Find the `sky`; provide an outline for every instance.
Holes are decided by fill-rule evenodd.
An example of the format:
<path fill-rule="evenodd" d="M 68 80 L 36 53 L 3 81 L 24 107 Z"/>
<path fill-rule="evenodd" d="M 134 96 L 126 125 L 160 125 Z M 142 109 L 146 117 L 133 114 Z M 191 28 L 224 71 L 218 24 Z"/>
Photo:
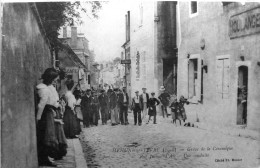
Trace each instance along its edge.
<path fill-rule="evenodd" d="M 94 49 L 96 56 L 95 60 L 98 62 L 108 60 L 112 60 L 113 58 L 120 57 L 123 50 L 122 46 L 125 41 L 125 15 L 129 9 L 130 1 L 110 1 L 105 3 L 104 3 L 102 8 L 99 13 L 99 19 L 97 20 L 89 18 L 86 14 L 82 14 L 82 18 L 84 23 L 79 29 L 78 31 L 85 34 L 85 36 L 89 41 L 90 49 Z"/>

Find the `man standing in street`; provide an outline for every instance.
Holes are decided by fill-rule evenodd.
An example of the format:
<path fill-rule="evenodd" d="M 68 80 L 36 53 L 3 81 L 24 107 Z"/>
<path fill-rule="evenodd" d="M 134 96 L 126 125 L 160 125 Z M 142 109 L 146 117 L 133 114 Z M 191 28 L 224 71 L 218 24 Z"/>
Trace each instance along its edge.
<path fill-rule="evenodd" d="M 82 96 L 81 107 L 83 118 L 83 123 L 84 127 L 89 127 L 90 125 L 91 105 L 91 90 L 89 89 L 87 89 L 86 93 Z"/>
<path fill-rule="evenodd" d="M 119 100 L 120 104 L 119 102 L 120 108 L 120 119 L 122 126 L 123 124 L 127 125 L 129 124 L 128 121 L 128 110 L 129 98 L 127 92 L 126 94 L 126 89 L 127 88 L 123 87 L 123 92 L 120 92 L 119 95 Z"/>
<path fill-rule="evenodd" d="M 113 126 L 117 125 L 116 120 L 116 112 L 117 100 L 117 96 L 115 92 L 116 91 L 111 91 L 111 93 L 109 99 L 109 107 L 111 114 L 111 125 Z"/>
<path fill-rule="evenodd" d="M 133 97 L 132 102 L 132 107 L 134 115 L 134 123 L 136 126 L 137 122 L 137 117 L 138 119 L 138 124 L 140 127 L 142 123 L 141 114 L 142 104 L 142 100 L 140 99 L 142 99 L 139 95 L 139 91 L 134 92 L 137 94 Z"/>
<path fill-rule="evenodd" d="M 107 124 L 108 116 L 108 97 L 105 93 L 105 90 L 101 90 L 101 95 L 99 97 L 100 108 L 102 121 L 102 125 L 103 125 Z"/>
<path fill-rule="evenodd" d="M 146 88 L 142 88 L 143 92 L 140 96 L 142 101 L 143 101 L 142 104 L 143 109 L 142 107 L 143 115 L 142 120 L 144 120 L 147 114 L 147 111 L 149 107 L 149 95 L 150 94 L 146 93 Z"/>
<path fill-rule="evenodd" d="M 160 89 L 161 93 L 159 97 L 158 97 L 160 100 L 162 104 L 161 105 L 162 113 L 164 119 L 165 117 L 164 118 L 165 114 L 168 119 L 167 107 L 169 106 L 170 98 L 171 97 L 169 93 L 166 92 L 164 86 L 161 86 Z"/>
<path fill-rule="evenodd" d="M 120 124 L 120 109 L 119 102 L 120 104 L 119 99 L 119 94 L 120 92 L 118 88 L 115 88 L 114 90 L 116 94 L 117 100 L 117 102 L 115 110 L 115 120 L 117 124 Z"/>
<path fill-rule="evenodd" d="M 92 124 L 98 126 L 99 114 L 99 108 L 100 104 L 99 106 L 98 93 L 95 91 L 93 91 L 93 95 L 91 101 L 92 99 L 91 103 L 92 111 Z"/>

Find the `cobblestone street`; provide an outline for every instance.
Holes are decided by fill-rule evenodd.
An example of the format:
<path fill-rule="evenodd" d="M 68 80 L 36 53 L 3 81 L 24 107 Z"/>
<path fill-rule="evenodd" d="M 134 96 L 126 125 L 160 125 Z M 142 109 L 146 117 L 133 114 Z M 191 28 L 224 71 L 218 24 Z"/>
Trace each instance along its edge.
<path fill-rule="evenodd" d="M 259 148 L 259 141 L 246 138 L 225 135 L 191 127 L 176 126 L 172 124 L 170 118 L 164 119 L 159 115 L 157 124 L 145 124 L 143 120 L 143 126 L 137 126 L 133 125 L 133 118 L 131 112 L 129 116 L 130 125 L 124 126 L 125 125 L 111 126 L 110 124 L 106 125 L 101 125 L 85 129 L 81 137 L 82 147 L 87 161 L 88 167 L 109 167 L 113 168 L 134 167 L 152 167 L 156 168 L 161 167 L 200 168 L 217 167 L 226 168 L 224 167 L 241 168 L 259 167 L 259 150 L 254 150 Z"/>

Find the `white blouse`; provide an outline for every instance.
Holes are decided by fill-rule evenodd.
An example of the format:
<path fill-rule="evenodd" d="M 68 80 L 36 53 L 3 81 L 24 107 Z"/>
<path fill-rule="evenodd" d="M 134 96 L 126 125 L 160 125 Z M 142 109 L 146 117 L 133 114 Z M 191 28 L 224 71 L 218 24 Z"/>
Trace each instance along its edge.
<path fill-rule="evenodd" d="M 58 101 L 59 99 L 58 93 L 53 85 L 48 86 L 42 83 L 36 86 L 37 92 L 40 98 L 40 101 L 38 105 L 37 118 L 38 120 L 41 119 L 42 114 L 44 109 L 47 104 L 50 105 L 55 106 L 53 107 L 58 107 L 59 105 Z"/>
<path fill-rule="evenodd" d="M 73 111 L 76 104 L 76 100 L 75 97 L 72 93 L 72 91 L 67 91 L 65 95 L 66 100 L 69 107 L 70 107 Z"/>

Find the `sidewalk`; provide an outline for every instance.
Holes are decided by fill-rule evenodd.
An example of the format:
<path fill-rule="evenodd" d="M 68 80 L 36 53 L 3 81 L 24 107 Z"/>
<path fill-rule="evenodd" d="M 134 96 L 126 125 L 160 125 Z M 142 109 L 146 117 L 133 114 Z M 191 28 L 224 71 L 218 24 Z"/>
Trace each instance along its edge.
<path fill-rule="evenodd" d="M 78 138 L 76 139 L 69 139 L 67 140 L 68 144 L 67 155 L 62 159 L 64 160 L 56 161 L 55 162 L 59 168 L 87 168 L 87 164 L 85 159 L 84 156 L 81 145 Z M 45 166 L 43 167 L 42 166 L 38 168 L 50 168 Z"/>
<path fill-rule="evenodd" d="M 237 136 L 243 137 L 245 138 L 249 138 L 251 139 L 260 141 L 260 133 L 258 131 L 250 130 L 246 128 L 239 127 L 220 126 L 212 124 L 200 122 L 196 122 L 195 121 L 194 126 L 200 129 L 202 129 L 214 132 L 218 132 L 226 135 Z"/>

